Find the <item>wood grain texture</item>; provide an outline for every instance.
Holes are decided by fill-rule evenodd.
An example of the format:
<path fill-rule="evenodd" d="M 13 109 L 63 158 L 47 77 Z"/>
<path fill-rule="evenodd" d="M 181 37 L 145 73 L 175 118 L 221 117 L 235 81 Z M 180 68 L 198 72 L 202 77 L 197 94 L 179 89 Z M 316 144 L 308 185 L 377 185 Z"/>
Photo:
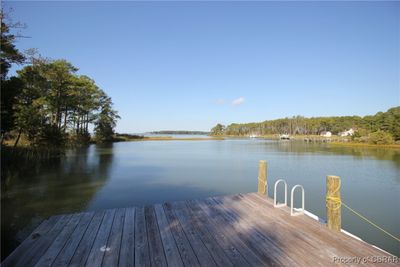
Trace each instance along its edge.
<path fill-rule="evenodd" d="M 201 266 L 216 266 L 216 264 L 208 249 L 204 244 L 202 239 L 198 232 L 190 221 L 185 215 L 184 211 L 180 205 L 175 205 L 171 204 L 171 207 L 176 217 L 180 222 L 180 224 L 197 257 Z"/>
<path fill-rule="evenodd" d="M 134 250 L 135 252 L 134 243 L 134 238 L 135 212 L 135 208 L 127 208 L 125 212 L 124 222 L 121 243 L 119 262 L 119 266 L 124 267 L 129 267 L 134 265 L 134 254 L 135 256 Z"/>
<path fill-rule="evenodd" d="M 87 260 L 85 266 L 101 266 L 104 255 L 107 250 L 110 249 L 107 245 L 107 243 L 116 212 L 116 210 L 106 210 L 103 220 L 101 224 L 98 232 L 91 249 Z"/>
<path fill-rule="evenodd" d="M 58 221 L 48 232 L 40 237 L 38 241 L 34 246 L 30 247 L 26 254 L 21 258 L 15 266 L 34 266 L 41 258 L 55 239 L 56 239 L 58 235 L 71 219 L 74 215 L 63 215 Z"/>
<path fill-rule="evenodd" d="M 11 266 L 15 266 L 20 259 L 25 256 L 30 249 L 30 248 L 34 247 L 36 242 L 38 242 L 38 241 L 40 237 L 48 232 L 62 216 L 54 216 L 49 219 L 42 222 L 24 241 L 1 263 L 1 266 L 7 267 Z"/>
<path fill-rule="evenodd" d="M 326 177 L 326 208 L 327 222 L 327 226 L 330 230 L 337 231 L 341 231 L 341 213 L 340 200 L 341 202 L 340 186 L 341 182 L 340 177 L 330 175 Z"/>
<path fill-rule="evenodd" d="M 70 236 L 75 229 L 79 222 L 82 216 L 82 214 L 74 214 L 70 221 L 64 226 L 62 230 L 57 236 L 45 253 L 41 257 L 39 261 L 37 262 L 36 266 L 51 266 L 53 262 L 64 246 L 67 242 L 69 240 Z"/>
<path fill-rule="evenodd" d="M 346 257 L 391 256 L 386 253 L 340 232 L 331 231 L 325 226 L 306 216 L 290 216 L 290 211 L 287 207 L 273 208 L 273 201 L 258 193 L 213 197 L 203 200 L 196 200 L 150 205 L 144 207 L 113 209 L 102 211 L 53 216 L 42 222 L 24 242 L 2 262 L 2 266 L 121 266 L 287 266 L 335 266 L 334 257 Z M 385 266 L 399 266 L 394 263 L 385 263 Z M 373 263 L 366 263 L 365 266 L 373 266 Z"/>
<path fill-rule="evenodd" d="M 141 207 L 136 209 L 135 223 L 135 266 L 150 266 L 150 259 L 148 242 L 147 233 L 146 223 L 145 220 L 144 207 Z"/>
<path fill-rule="evenodd" d="M 103 259 L 102 266 L 117 266 L 119 258 L 123 229 L 124 220 L 125 214 L 125 209 L 117 209 L 115 215 L 110 234 L 107 242 L 106 249 L 104 253 L 104 257 Z"/>
<path fill-rule="evenodd" d="M 99 229 L 104 217 L 105 213 L 104 211 L 100 212 L 97 212 L 92 219 L 87 228 L 83 236 L 68 265 L 69 266 L 84 266 L 91 250 Z"/>
<path fill-rule="evenodd" d="M 206 229 L 202 227 L 201 223 L 199 223 L 198 219 L 192 211 L 188 207 L 185 202 L 178 202 L 173 204 L 175 209 L 181 211 L 177 213 L 181 221 L 185 221 L 186 224 L 190 226 L 190 230 L 195 232 L 198 238 L 203 242 L 205 246 L 208 250 L 211 255 L 217 266 L 233 266 L 229 258 L 213 236 Z"/>
<path fill-rule="evenodd" d="M 198 259 L 184 232 L 182 227 L 179 221 L 173 211 L 170 203 L 165 203 L 163 206 L 167 219 L 171 228 L 170 228 L 176 243 L 182 260 L 185 266 L 200 266 Z"/>
<path fill-rule="evenodd" d="M 161 204 L 156 204 L 154 206 L 161 238 L 163 245 L 164 251 L 168 265 L 169 266 L 175 266 L 179 267 L 184 266 L 177 246 L 175 240 L 171 231 L 171 226 L 168 221 L 165 214 L 164 210 Z"/>
<path fill-rule="evenodd" d="M 258 192 L 259 194 L 268 196 L 267 185 L 267 164 L 265 160 L 261 160 L 259 161 L 258 174 Z"/>
<path fill-rule="evenodd" d="M 150 206 L 145 206 L 145 213 L 147 232 L 149 245 L 150 261 L 151 266 L 166 266 L 167 264 L 166 258 L 164 252 L 163 246 L 160 234 L 154 209 L 154 207 Z"/>

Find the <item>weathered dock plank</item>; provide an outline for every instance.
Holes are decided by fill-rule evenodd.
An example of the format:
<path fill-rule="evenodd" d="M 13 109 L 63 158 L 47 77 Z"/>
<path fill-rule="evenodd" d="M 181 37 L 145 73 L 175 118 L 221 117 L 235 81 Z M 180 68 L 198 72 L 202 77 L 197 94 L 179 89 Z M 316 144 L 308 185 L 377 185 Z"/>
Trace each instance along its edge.
<path fill-rule="evenodd" d="M 117 266 L 118 262 L 122 236 L 123 230 L 123 225 L 125 214 L 125 209 L 118 209 L 115 214 L 115 215 L 111 230 L 107 243 L 102 264 L 102 266 Z"/>
<path fill-rule="evenodd" d="M 296 233 L 296 229 L 290 229 L 293 231 L 287 231 L 289 230 L 285 224 L 270 217 L 268 212 L 258 210 L 247 202 L 240 196 L 230 196 L 222 199 L 224 204 L 229 205 L 230 210 L 240 216 L 240 214 L 249 214 L 245 219 L 252 225 L 256 227 L 265 238 L 269 239 L 268 243 L 272 244 L 278 249 L 278 256 L 285 257 L 286 251 L 291 251 L 288 254 L 297 264 L 305 266 L 330 266 L 324 261 L 320 262 L 319 253 L 319 247 L 309 243 L 303 236 Z M 286 241 L 283 244 L 282 240 Z"/>
<path fill-rule="evenodd" d="M 285 210 L 274 209 L 272 202 L 268 199 L 258 195 L 259 194 L 247 194 L 244 196 L 254 199 L 262 209 L 268 209 L 269 212 L 274 212 L 274 218 L 287 221 L 287 222 L 296 226 L 295 230 L 306 236 L 310 236 L 314 237 L 314 242 L 319 242 L 320 246 L 327 250 L 332 248 L 336 250 L 330 254 L 332 257 L 340 255 L 340 257 L 365 257 L 366 255 L 383 256 L 389 255 L 385 252 L 375 248 L 366 242 L 362 242 L 343 233 L 330 231 L 327 227 L 306 216 L 300 216 L 290 217 L 290 221 L 287 220 L 287 212 L 288 208 Z"/>
<path fill-rule="evenodd" d="M 233 245 L 246 260 L 250 265 L 255 266 L 260 266 L 264 264 L 262 260 L 253 252 L 251 248 L 248 247 L 235 230 L 216 209 L 211 208 L 204 202 L 196 201 L 197 206 L 201 208 L 204 212 L 204 216 L 207 216 L 212 222 L 214 227 L 217 227 L 225 237 L 227 237 L 229 241 L 228 242 Z"/>
<path fill-rule="evenodd" d="M 66 224 L 70 221 L 73 215 L 66 215 L 61 217 L 58 221 L 46 234 L 41 236 L 38 242 L 33 245 L 35 246 L 30 247 L 27 252 L 15 266 L 34 266 L 40 259 L 57 236 L 62 230 Z"/>
<path fill-rule="evenodd" d="M 207 218 L 206 214 L 204 214 L 201 208 L 197 205 L 195 201 L 187 201 L 187 205 L 196 219 L 199 226 L 205 230 L 203 231 L 207 231 L 213 236 L 214 236 L 217 242 L 221 247 L 231 262 L 236 266 L 250 266 L 250 265 L 237 249 L 237 246 L 229 236 L 225 235 L 224 227 L 223 224 L 215 224 L 211 222 L 211 218 Z"/>
<path fill-rule="evenodd" d="M 70 236 L 75 229 L 79 222 L 81 218 L 81 214 L 74 214 L 71 219 L 57 236 L 45 253 L 41 256 L 40 260 L 37 262 L 36 266 L 51 266 L 53 262 L 57 256 L 69 239 Z"/>
<path fill-rule="evenodd" d="M 262 231 L 260 228 L 254 226 L 250 219 L 252 215 L 257 216 L 257 214 L 247 212 L 243 213 L 235 212 L 232 206 L 232 202 L 226 197 L 222 198 L 213 198 L 214 202 L 218 203 L 216 207 L 223 212 L 224 216 L 232 223 L 235 230 L 243 234 L 248 239 L 247 244 L 268 266 L 298 266 L 297 262 L 291 256 L 285 255 L 284 249 L 275 237 L 275 233 L 267 232 Z M 241 223 L 237 223 L 239 220 Z"/>
<path fill-rule="evenodd" d="M 133 266 L 134 264 L 134 250 L 135 252 L 134 245 L 134 238 L 135 212 L 135 208 L 127 208 L 125 212 L 124 222 L 122 236 L 120 252 L 119 263 L 118 265 L 122 267 L 126 267 Z"/>
<path fill-rule="evenodd" d="M 210 253 L 210 252 L 204 244 L 201 238 L 193 226 L 186 217 L 183 210 L 181 209 L 179 205 L 175 205 L 171 204 L 171 207 L 174 212 L 177 219 L 179 220 L 183 230 L 185 232 L 186 236 L 192 247 L 198 259 L 201 266 L 209 266 L 211 267 L 216 265 L 213 258 Z"/>
<path fill-rule="evenodd" d="M 94 216 L 84 234 L 68 265 L 69 266 L 84 266 L 91 250 L 99 229 L 104 217 L 105 213 L 105 211 L 101 211 L 103 212 L 97 212 Z"/>
<path fill-rule="evenodd" d="M 44 235 L 52 229 L 52 227 L 64 216 L 54 216 L 46 220 L 45 220 L 26 238 L 8 257 L 2 262 L 1 266 L 6 267 L 12 266 L 16 266 L 18 261 L 22 259 L 27 252 L 33 247 L 34 247 L 37 242 L 39 242 L 40 237 Z"/>
<path fill-rule="evenodd" d="M 89 212 L 91 213 L 84 213 L 78 225 L 57 257 L 54 262 L 53 265 L 62 267 L 63 266 L 68 266 L 68 265 L 74 254 L 79 244 L 83 237 L 86 230 L 94 216 L 94 212 Z"/>
<path fill-rule="evenodd" d="M 98 232 L 93 244 L 86 262 L 85 266 L 101 266 L 104 255 L 106 251 L 111 248 L 106 247 L 109 236 L 113 222 L 115 216 L 116 210 L 106 210 L 103 220 L 101 224 Z"/>
<path fill-rule="evenodd" d="M 229 229 L 238 236 L 249 249 L 256 255 L 258 259 L 262 261 L 261 265 L 266 266 L 279 266 L 278 262 L 274 261 L 274 260 L 269 253 L 265 253 L 264 250 L 271 244 L 267 244 L 264 248 L 263 246 L 266 241 L 261 238 L 261 236 L 254 227 L 249 226 L 244 219 L 235 216 L 231 213 L 225 209 L 223 205 L 217 205 L 212 199 L 208 199 L 204 201 L 206 203 L 206 207 L 212 210 L 212 212 L 221 218 L 225 225 L 225 227 Z"/>
<path fill-rule="evenodd" d="M 135 266 L 150 266 L 150 259 L 148 243 L 147 232 L 145 220 L 144 207 L 141 207 L 136 209 L 135 224 Z"/>
<path fill-rule="evenodd" d="M 200 266 L 198 259 L 189 242 L 185 234 L 179 221 L 176 217 L 174 213 L 170 204 L 168 203 L 163 205 L 166 216 L 168 221 L 176 243 L 181 256 L 182 261 L 183 261 L 185 266 Z"/>
<path fill-rule="evenodd" d="M 2 262 L 2 266 L 162 266 L 335 266 L 334 259 L 342 257 L 390 257 L 391 255 L 366 243 L 339 232 L 333 232 L 325 226 L 306 216 L 291 216 L 287 208 L 274 208 L 272 200 L 255 193 L 213 197 L 203 200 L 196 200 L 150 205 L 143 207 L 115 209 L 93 212 L 54 216 L 45 221 L 12 253 Z M 387 262 L 384 266 L 399 266 L 394 262 Z M 374 265 L 371 261 L 363 265 Z"/>
<path fill-rule="evenodd" d="M 207 230 L 203 229 L 198 220 L 184 202 L 178 202 L 173 204 L 175 208 L 181 210 L 178 216 L 181 216 L 179 220 L 183 220 L 186 224 L 190 226 L 192 231 L 196 232 L 196 233 L 200 239 L 204 244 L 210 253 L 215 262 L 218 266 L 233 266 L 233 265 L 223 250 L 219 245 L 215 239 Z"/>
<path fill-rule="evenodd" d="M 154 211 L 154 207 L 150 206 L 146 206 L 144 211 L 145 211 L 146 224 L 147 228 L 148 239 L 149 243 L 150 261 L 151 266 L 166 266 L 167 263 L 163 249 L 160 233 L 157 225 L 156 216 Z"/>
<path fill-rule="evenodd" d="M 171 228 L 168 222 L 163 208 L 161 204 L 154 205 L 157 218 L 158 225 L 160 232 L 161 239 L 163 244 L 164 251 L 167 260 L 168 266 L 175 266 L 179 267 L 184 266 L 178 249 L 174 239 L 170 228 Z"/>

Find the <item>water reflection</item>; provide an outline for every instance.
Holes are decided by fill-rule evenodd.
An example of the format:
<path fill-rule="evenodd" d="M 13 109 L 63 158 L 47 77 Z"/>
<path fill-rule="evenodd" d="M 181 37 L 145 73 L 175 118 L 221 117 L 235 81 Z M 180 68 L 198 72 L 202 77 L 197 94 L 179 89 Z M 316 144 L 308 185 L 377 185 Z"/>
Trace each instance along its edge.
<path fill-rule="evenodd" d="M 10 171 L 2 187 L 2 191 L 1 204 L 2 208 L 1 225 L 2 225 L 1 232 L 2 255 L 5 255 L 30 233 L 43 219 L 55 214 L 68 213 L 84 210 L 97 191 L 104 185 L 109 178 L 109 169 L 112 165 L 113 155 L 112 145 L 105 147 L 99 146 L 92 146 L 68 151 L 66 157 L 56 159 L 46 163 L 40 162 L 34 163 L 30 166 L 22 166 L 18 169 L 14 169 Z"/>
<path fill-rule="evenodd" d="M 332 145 L 328 143 L 307 143 L 300 141 L 258 141 L 267 147 L 273 148 L 282 152 L 289 152 L 299 154 L 315 153 L 324 154 L 330 154 L 352 156 L 356 158 L 367 158 L 372 157 L 378 160 L 383 160 L 391 162 L 400 168 L 400 150 L 391 148 L 367 147 L 348 146 L 336 145 Z"/>

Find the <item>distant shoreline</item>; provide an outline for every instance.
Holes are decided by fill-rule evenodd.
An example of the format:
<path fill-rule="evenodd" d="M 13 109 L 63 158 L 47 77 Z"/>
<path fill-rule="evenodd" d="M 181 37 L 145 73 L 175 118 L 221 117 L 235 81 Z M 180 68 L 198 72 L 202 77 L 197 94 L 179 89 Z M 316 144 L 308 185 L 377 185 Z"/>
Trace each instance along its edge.
<path fill-rule="evenodd" d="M 197 141 L 216 140 L 225 140 L 225 138 L 219 137 L 212 137 L 202 138 L 198 137 L 188 138 L 180 138 L 164 136 L 165 137 L 160 136 L 162 137 L 144 137 L 144 138 L 140 140 L 136 140 L 137 141 Z M 131 140 L 134 141 L 136 141 L 135 140 Z"/>
<path fill-rule="evenodd" d="M 308 138 L 316 140 L 309 143 L 324 143 L 336 146 L 359 147 L 382 148 L 400 149 L 400 144 L 377 144 L 363 143 L 346 140 L 342 137 L 338 137 L 330 138 L 331 140 L 327 141 L 328 138 L 322 137 L 318 135 L 298 135 L 294 136 L 291 136 L 291 139 L 285 141 L 294 141 L 298 142 L 302 141 L 306 138 Z M 255 139 L 276 140 L 280 140 L 278 135 L 264 135 L 255 137 Z M 246 136 L 223 135 L 218 136 L 210 135 L 211 136 L 224 138 L 249 139 L 252 137 Z"/>
<path fill-rule="evenodd" d="M 211 135 L 205 138 L 197 137 L 193 137 L 183 138 L 167 136 L 142 136 L 135 138 L 122 138 L 125 140 L 116 140 L 113 142 L 136 141 L 200 141 L 215 140 L 238 139 L 251 139 L 247 136 L 233 136 L 229 135 L 215 136 Z M 376 144 L 360 143 L 349 141 L 343 141 L 345 139 L 341 138 L 342 141 L 335 140 L 327 142 L 325 143 L 335 146 L 358 147 L 381 148 L 400 149 L 400 144 L 396 144 L 384 145 Z M 293 136 L 291 140 L 287 141 L 292 141 L 301 142 L 305 138 L 315 138 L 317 141 L 310 143 L 322 143 L 325 138 L 320 136 Z M 256 139 L 273 140 L 279 140 L 279 135 L 265 135 L 263 136 L 256 137 Z"/>
<path fill-rule="evenodd" d="M 160 134 L 177 135 L 209 135 L 210 133 L 211 132 L 201 131 L 194 131 L 176 130 L 178 131 L 170 130 L 164 130 L 160 131 L 153 131 L 148 133 L 151 134 Z"/>
<path fill-rule="evenodd" d="M 329 144 L 334 145 L 332 146 L 337 146 L 354 147 L 358 147 L 363 148 L 361 147 L 378 148 L 385 148 L 396 149 L 400 149 L 400 144 L 381 145 L 377 144 L 371 144 L 352 142 L 331 142 Z"/>
<path fill-rule="evenodd" d="M 225 138 L 221 137 L 210 136 L 206 137 L 183 137 L 161 136 L 147 136 L 135 135 L 121 134 L 116 135 L 116 136 L 112 142 L 119 142 L 140 141 L 196 141 L 217 140 L 225 140 Z"/>
<path fill-rule="evenodd" d="M 224 135 L 218 136 L 210 135 L 206 137 L 184 137 L 162 136 L 147 136 L 137 135 L 121 134 L 117 134 L 109 143 L 126 142 L 153 141 L 211 141 L 213 140 L 218 141 L 222 141 L 228 139 L 252 139 L 252 138 L 248 136 L 244 136 Z M 320 136 L 292 136 L 290 140 L 285 140 L 285 142 L 289 142 L 293 141 L 298 142 L 302 142 L 306 138 L 313 138 L 316 140 L 308 143 L 323 143 L 328 144 L 334 146 L 353 147 L 366 148 L 379 148 L 400 149 L 400 144 L 388 144 L 390 145 L 376 144 L 362 143 L 350 141 L 344 141 L 344 139 L 336 139 L 329 141 L 324 140 L 323 142 L 324 138 Z M 254 139 L 271 140 L 279 141 L 279 135 L 265 135 L 255 137 Z M 2 145 L 10 147 L 14 145 L 15 139 L 4 141 Z M 91 144 L 102 144 L 92 139 L 88 142 Z M 20 146 L 29 146 L 29 144 L 25 142 L 21 142 Z"/>

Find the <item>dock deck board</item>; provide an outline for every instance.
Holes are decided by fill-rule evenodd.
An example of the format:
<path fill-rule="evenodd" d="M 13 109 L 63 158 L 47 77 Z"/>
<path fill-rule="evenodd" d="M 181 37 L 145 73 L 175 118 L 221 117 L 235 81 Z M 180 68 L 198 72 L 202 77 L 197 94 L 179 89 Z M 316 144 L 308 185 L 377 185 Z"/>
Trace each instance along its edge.
<path fill-rule="evenodd" d="M 12 266 L 335 266 L 334 257 L 345 257 L 392 256 L 366 243 L 341 233 L 332 232 L 324 225 L 307 216 L 291 216 L 287 208 L 274 208 L 271 200 L 255 193 L 213 197 L 203 200 L 193 200 L 136 207 L 53 216 L 46 220 L 13 252 L 0 264 L 5 267 Z M 398 266 L 397 263 L 389 263 L 385 266 Z"/>

